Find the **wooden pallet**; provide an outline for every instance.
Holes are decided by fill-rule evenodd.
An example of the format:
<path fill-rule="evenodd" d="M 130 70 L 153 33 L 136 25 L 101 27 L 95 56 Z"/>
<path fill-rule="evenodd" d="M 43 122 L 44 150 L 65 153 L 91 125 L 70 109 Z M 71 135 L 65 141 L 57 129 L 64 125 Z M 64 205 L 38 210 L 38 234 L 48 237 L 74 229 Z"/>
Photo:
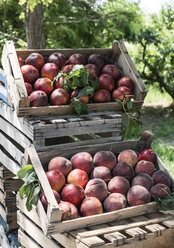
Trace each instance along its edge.
<path fill-rule="evenodd" d="M 114 61 L 120 68 L 124 76 L 128 76 L 134 81 L 135 85 L 134 92 L 133 91 L 134 99 L 133 105 L 141 109 L 142 105 L 147 92 L 147 90 L 134 65 L 131 59 L 123 42 L 122 41 L 118 42 L 116 40 L 113 44 L 112 48 L 107 49 L 103 48 L 93 49 L 66 49 L 56 50 L 50 49 L 46 50 L 20 50 L 16 51 L 14 45 L 12 41 L 7 41 L 3 49 L 2 58 L 2 62 L 3 68 L 6 73 L 9 91 L 16 111 L 18 116 L 23 117 L 21 116 L 36 115 L 34 116 L 43 115 L 55 115 L 70 114 L 74 113 L 74 109 L 72 105 L 56 106 L 34 107 L 29 107 L 30 103 L 24 83 L 24 81 L 19 65 L 17 56 L 20 56 L 24 60 L 30 53 L 35 52 L 40 52 L 46 59 L 52 52 L 62 52 L 67 58 L 74 53 L 80 53 L 87 57 L 91 54 L 96 53 L 103 55 L 108 62 Z M 122 110 L 122 104 L 115 102 L 110 102 L 108 103 L 96 103 L 88 104 L 88 112 L 113 111 Z"/>
<path fill-rule="evenodd" d="M 8 231 L 13 230 L 18 228 L 17 219 L 17 213 L 16 198 L 16 194 L 22 184 L 23 183 L 19 180 L 13 180 L 14 174 L 12 173 L 8 170 L 1 164 L 0 167 L 0 213 L 2 217 L 7 224 Z"/>
<path fill-rule="evenodd" d="M 106 224 L 97 225 L 72 231 L 65 233 L 57 233 L 52 235 L 46 236 L 40 227 L 41 226 L 40 219 L 36 211 L 35 213 L 23 212 L 23 208 L 19 208 L 17 215 L 18 219 L 18 223 L 20 227 L 18 231 L 18 235 L 19 241 L 23 247 L 28 248 L 40 248 L 38 247 L 47 248 L 47 247 L 54 248 L 70 248 L 90 248 L 94 247 L 107 248 L 119 247 L 130 248 L 145 248 L 149 247 L 154 248 L 172 248 L 174 240 L 174 217 L 173 213 L 168 215 L 166 212 L 161 212 L 150 214 L 141 215 L 136 217 L 131 218 L 127 218 L 123 220 L 110 222 Z"/>
<path fill-rule="evenodd" d="M 31 141 L 34 144 L 38 152 L 41 152 L 49 149 L 50 150 L 61 148 L 66 149 L 66 147 L 74 147 L 79 146 L 85 144 L 92 144 L 103 143 L 106 141 L 121 141 L 121 136 L 120 134 L 122 126 L 122 116 L 115 112 L 106 112 L 90 113 L 87 115 L 82 115 L 80 118 L 75 115 L 63 115 L 58 117 L 54 116 L 18 118 L 16 112 L 4 102 L 0 100 L 0 117 L 2 117 L 2 121 L 0 124 L 0 129 L 5 133 L 10 136 L 13 131 L 13 140 L 19 133 L 19 143 L 22 143 L 22 147 L 28 146 Z"/>
<path fill-rule="evenodd" d="M 34 167 L 46 197 L 49 203 L 47 212 L 45 212 L 42 205 L 40 201 L 39 201 L 37 206 L 37 210 L 39 214 L 42 226 L 44 233 L 48 235 L 60 232 L 66 232 L 74 229 L 83 228 L 94 224 L 98 224 L 110 222 L 116 219 L 122 219 L 133 216 L 140 215 L 144 213 L 150 212 L 154 212 L 158 210 L 158 206 L 155 202 L 151 202 L 146 204 L 132 207 L 128 207 L 123 209 L 111 212 L 101 214 L 93 216 L 83 217 L 78 218 L 74 220 L 65 221 L 61 221 L 61 210 L 59 209 L 44 171 L 43 166 L 48 164 L 50 159 L 56 156 L 63 156 L 69 158 L 76 153 L 84 151 L 89 152 L 92 156 L 98 151 L 106 150 L 107 151 L 111 151 L 117 154 L 123 150 L 128 149 L 132 149 L 139 152 L 146 148 L 149 148 L 152 141 L 152 137 L 149 133 L 145 132 L 140 140 L 132 141 L 114 142 L 110 142 L 103 144 L 95 144 L 86 146 L 82 146 L 74 148 L 61 149 L 53 151 L 49 151 L 38 154 L 35 149 L 33 145 L 27 147 L 25 151 L 25 155 L 26 163 L 31 163 Z M 157 169 L 161 169 L 167 171 L 165 167 L 162 163 L 158 157 L 155 165 Z M 25 202 L 24 198 L 22 202 Z"/>

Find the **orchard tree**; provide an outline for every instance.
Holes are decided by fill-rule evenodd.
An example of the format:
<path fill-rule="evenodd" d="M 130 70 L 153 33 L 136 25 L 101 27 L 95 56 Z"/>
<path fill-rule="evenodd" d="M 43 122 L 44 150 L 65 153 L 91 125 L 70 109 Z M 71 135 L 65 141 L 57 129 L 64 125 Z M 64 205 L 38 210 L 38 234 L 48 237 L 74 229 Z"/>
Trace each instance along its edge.
<path fill-rule="evenodd" d="M 159 85 L 159 87 L 162 91 L 165 90 L 174 100 L 174 42 L 173 44 L 174 36 L 174 9 L 171 5 L 167 5 L 163 7 L 159 16 L 153 15 L 150 23 L 146 24 L 137 37 L 137 47 L 139 47 L 139 51 L 136 57 L 136 63 L 141 75 L 144 80 L 145 84 L 151 84 L 155 83 Z"/>

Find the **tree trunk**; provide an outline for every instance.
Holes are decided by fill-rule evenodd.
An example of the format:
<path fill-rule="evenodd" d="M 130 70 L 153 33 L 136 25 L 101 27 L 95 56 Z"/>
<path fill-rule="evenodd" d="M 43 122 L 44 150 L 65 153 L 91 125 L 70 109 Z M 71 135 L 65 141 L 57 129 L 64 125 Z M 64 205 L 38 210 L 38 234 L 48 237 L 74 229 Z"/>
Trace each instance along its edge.
<path fill-rule="evenodd" d="M 38 4 L 34 9 L 31 13 L 31 11 L 26 11 L 25 9 L 25 20 L 26 36 L 28 45 L 28 49 L 41 49 L 45 48 L 45 38 L 44 33 L 43 14 L 43 8 L 42 4 Z"/>

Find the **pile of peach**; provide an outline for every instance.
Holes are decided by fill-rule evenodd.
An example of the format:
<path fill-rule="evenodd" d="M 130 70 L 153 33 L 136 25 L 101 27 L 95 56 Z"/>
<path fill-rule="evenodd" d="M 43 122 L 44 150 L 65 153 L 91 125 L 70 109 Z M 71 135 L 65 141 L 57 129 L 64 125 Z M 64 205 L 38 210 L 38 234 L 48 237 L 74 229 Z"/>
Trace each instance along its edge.
<path fill-rule="evenodd" d="M 132 95 L 132 91 L 134 87 L 134 82 L 128 77 L 122 76 L 119 68 L 114 64 L 109 64 L 105 58 L 99 54 L 93 54 L 88 57 L 86 57 L 81 54 L 73 54 L 68 58 L 65 57 L 63 53 L 52 53 L 46 60 L 40 53 L 31 53 L 23 62 L 20 56 L 18 58 L 28 95 L 30 99 L 31 106 L 35 106 L 36 107 L 40 106 L 53 105 L 64 105 L 69 104 L 71 99 L 77 96 L 81 89 L 69 90 L 71 89 L 65 90 L 61 87 L 64 79 L 65 78 L 61 77 L 56 81 L 52 82 L 61 70 L 64 73 L 70 72 L 76 64 L 84 65 L 89 73 L 90 77 L 94 79 L 97 77 L 99 81 L 99 88 L 94 93 L 92 99 L 90 99 L 89 95 L 81 97 L 80 100 L 86 103 L 90 102 L 99 103 L 103 103 L 112 101 L 116 99 L 123 100 L 126 95 L 129 100 Z"/>
<path fill-rule="evenodd" d="M 134 151 L 130 149 L 119 152 L 118 158 L 112 151 L 98 151 L 93 157 L 87 152 L 81 152 L 77 153 L 69 160 L 63 157 L 56 157 L 50 160 L 46 174 L 47 177 L 59 206 L 62 211 L 62 220 L 73 219 L 82 216 L 87 216 L 109 212 L 125 208 L 128 206 L 134 206 L 147 203 L 153 200 L 152 195 L 160 197 L 171 195 L 171 180 L 168 174 L 162 170 L 157 169 L 154 164 L 155 162 L 156 156 L 152 149 L 146 149 L 138 154 Z M 40 199 L 46 211 L 48 202 L 47 201 L 44 195 L 41 194 Z"/>

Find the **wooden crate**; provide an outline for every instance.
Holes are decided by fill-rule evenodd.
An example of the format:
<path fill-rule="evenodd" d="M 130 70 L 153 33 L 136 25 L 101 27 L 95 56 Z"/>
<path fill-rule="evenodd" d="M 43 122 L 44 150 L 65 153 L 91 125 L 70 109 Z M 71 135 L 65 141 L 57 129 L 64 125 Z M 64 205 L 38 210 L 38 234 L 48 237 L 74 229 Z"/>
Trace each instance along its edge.
<path fill-rule="evenodd" d="M 13 180 L 14 174 L 12 173 L 8 170 L 1 164 L 0 167 L 0 213 L 2 217 L 7 224 L 8 231 L 13 230 L 18 228 L 17 219 L 17 213 L 16 198 L 16 194 L 22 184 L 22 181 L 20 180 Z"/>
<path fill-rule="evenodd" d="M 141 215 L 137 217 L 127 218 L 123 220 L 110 222 L 106 224 L 102 224 L 88 227 L 65 233 L 58 233 L 45 236 L 42 230 L 40 218 L 35 208 L 30 212 L 27 211 L 23 202 L 20 198 L 18 201 L 19 206 L 19 210 L 17 214 L 18 222 L 19 225 L 18 236 L 19 241 L 24 248 L 48 248 L 46 247 L 54 248 L 90 248 L 94 247 L 107 248 L 119 247 L 130 248 L 149 248 L 147 247 L 156 248 L 172 248 L 174 241 L 174 213 L 161 212 Z"/>
<path fill-rule="evenodd" d="M 104 112 L 90 113 L 87 115 L 82 115 L 80 118 L 75 115 L 50 116 L 28 117 L 23 117 L 19 118 L 13 108 L 9 106 L 4 102 L 0 100 L 0 117 L 2 117 L 2 121 L 0 124 L 0 129 L 10 137 L 13 132 L 12 140 L 18 139 L 18 143 L 21 144 L 23 148 L 31 143 L 30 142 L 34 144 L 38 152 L 41 152 L 47 150 L 54 150 L 60 148 L 66 149 L 66 147 L 74 147 L 79 146 L 85 144 L 90 144 L 105 143 L 105 137 L 107 137 L 107 141 L 121 141 L 122 116 L 114 112 Z M 17 138 L 14 136 L 18 136 Z"/>
<path fill-rule="evenodd" d="M 52 150 L 44 152 L 38 154 L 35 149 L 33 145 L 25 149 L 25 157 L 26 163 L 32 163 L 34 167 L 41 184 L 46 197 L 49 203 L 47 212 L 45 212 L 42 205 L 40 201 L 38 202 L 37 209 L 40 217 L 42 228 L 45 234 L 49 234 L 48 235 L 60 232 L 66 232 L 74 229 L 83 228 L 91 225 L 105 223 L 113 221 L 117 219 L 121 219 L 133 216 L 139 215 L 150 212 L 154 212 L 158 210 L 158 206 L 155 202 L 151 202 L 147 204 L 132 207 L 128 207 L 124 209 L 98 215 L 78 218 L 74 220 L 65 221 L 61 221 L 61 210 L 59 209 L 44 171 L 42 167 L 47 166 L 50 159 L 56 156 L 63 156 L 69 158 L 73 155 L 78 152 L 86 151 L 94 155 L 98 151 L 106 150 L 111 151 L 117 154 L 123 150 L 128 149 L 132 149 L 139 152 L 146 148 L 149 148 L 152 141 L 153 136 L 146 132 L 145 132 L 140 140 L 132 141 L 114 142 L 110 142 L 103 144 L 95 144 L 77 147 L 75 148 L 70 147 L 70 148 L 56 150 Z M 157 156 L 155 167 L 167 171 L 161 161 Z"/>
<path fill-rule="evenodd" d="M 16 111 L 18 116 L 23 117 L 21 116 L 36 115 L 34 116 L 43 115 L 53 115 L 70 114 L 74 113 L 74 109 L 72 105 L 53 106 L 35 107 L 29 107 L 30 103 L 24 83 L 24 81 L 19 65 L 17 56 L 19 56 L 24 60 L 30 53 L 35 52 L 40 52 L 46 59 L 52 52 L 62 52 L 67 58 L 74 53 L 81 53 L 86 57 L 93 53 L 97 53 L 103 55 L 108 62 L 112 61 L 117 64 L 122 72 L 122 75 L 130 77 L 135 83 L 135 87 L 133 92 L 134 98 L 133 105 L 139 108 L 142 106 L 147 90 L 134 65 L 131 59 L 123 42 L 121 40 L 120 42 L 116 41 L 113 44 L 112 48 L 99 48 L 93 49 L 89 48 L 83 49 L 60 49 L 55 50 L 51 49 L 37 50 L 20 50 L 16 51 L 14 45 L 12 41 L 7 41 L 3 49 L 2 58 L 2 62 L 3 68 L 6 73 L 9 91 Z M 116 111 L 122 109 L 122 104 L 114 102 L 107 103 L 96 103 L 88 104 L 88 112 L 112 111 Z"/>
<path fill-rule="evenodd" d="M 12 104 L 8 89 L 7 83 L 6 76 L 4 73 L 4 72 L 0 67 L 0 99 L 1 99 L 7 103 L 7 104 L 11 106 L 14 104 Z"/>

